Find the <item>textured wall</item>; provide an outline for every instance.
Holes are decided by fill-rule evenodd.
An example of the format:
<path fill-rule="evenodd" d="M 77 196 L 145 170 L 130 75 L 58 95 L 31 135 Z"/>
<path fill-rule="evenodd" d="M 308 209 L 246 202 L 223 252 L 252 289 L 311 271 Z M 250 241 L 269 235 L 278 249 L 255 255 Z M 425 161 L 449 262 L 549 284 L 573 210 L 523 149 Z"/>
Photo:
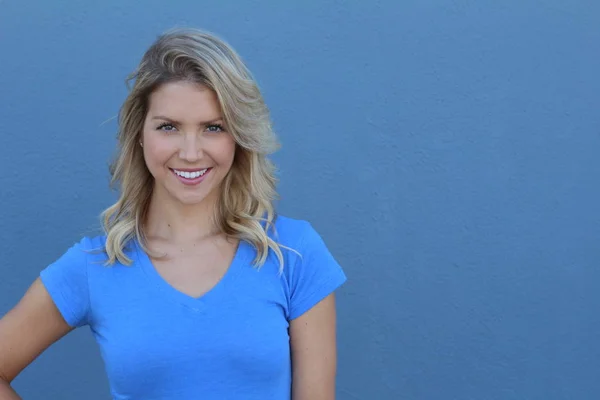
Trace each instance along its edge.
<path fill-rule="evenodd" d="M 282 213 L 312 220 L 346 270 L 350 281 L 339 293 L 339 400 L 443 399 L 596 399 L 600 391 L 599 368 L 600 192 L 600 75 L 600 7 L 596 1 L 441 1 L 217 1 L 32 1 L 0 0 L 0 240 L 0 315 L 12 306 L 43 267 L 84 234 L 95 230 L 98 213 L 115 198 L 107 188 L 107 162 L 113 149 L 116 111 L 126 92 L 122 81 L 157 34 L 177 24 L 198 26 L 220 33 L 242 53 L 262 86 L 284 146 L 275 158 L 281 169 Z M 107 400 L 108 392 L 101 361 L 88 330 L 77 331 L 52 347 L 14 382 L 25 398 Z"/>

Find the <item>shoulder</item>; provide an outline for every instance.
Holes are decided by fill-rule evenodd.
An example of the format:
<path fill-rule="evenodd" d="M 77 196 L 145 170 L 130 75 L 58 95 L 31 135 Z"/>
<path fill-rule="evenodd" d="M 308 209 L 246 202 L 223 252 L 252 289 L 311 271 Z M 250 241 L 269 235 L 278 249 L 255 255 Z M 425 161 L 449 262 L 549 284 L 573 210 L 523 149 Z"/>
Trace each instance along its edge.
<path fill-rule="evenodd" d="M 281 215 L 278 215 L 275 220 L 274 227 L 273 239 L 282 245 L 288 247 L 298 250 L 308 245 L 318 237 L 320 237 L 310 222 L 301 219 L 297 219 Z"/>
<path fill-rule="evenodd" d="M 288 318 L 294 319 L 301 315 L 331 293 L 346 281 L 345 273 L 319 234 L 309 221 L 278 216 L 275 222 L 276 237 L 273 239 L 278 243 L 286 248 L 282 249 L 287 256 L 283 271 L 284 280 L 289 298 L 289 309 Z"/>
<path fill-rule="evenodd" d="M 42 277 L 49 277 L 52 275 L 76 274 L 81 276 L 86 275 L 87 268 L 95 258 L 102 257 L 99 255 L 104 253 L 105 238 L 101 236 L 83 236 L 61 252 L 59 256 L 47 265 L 47 266 L 42 272 Z"/>
<path fill-rule="evenodd" d="M 106 235 L 98 235 L 96 236 L 85 236 L 81 237 L 78 241 L 74 243 L 71 249 L 76 250 L 83 256 L 88 257 L 91 255 L 104 253 L 106 244 Z"/>
<path fill-rule="evenodd" d="M 294 265 L 302 269 L 311 268 L 322 268 L 325 263 L 337 269 L 338 265 L 321 235 L 313 226 L 309 221 L 279 215 L 276 219 L 274 224 L 274 228 L 273 240 L 281 246 L 283 251 L 287 253 L 289 258 L 287 263 L 291 262 L 290 268 L 294 269 Z"/>
<path fill-rule="evenodd" d="M 70 248 L 70 249 L 74 249 L 81 252 L 85 252 L 97 250 L 103 250 L 106 243 L 106 236 L 102 235 L 103 236 L 98 235 L 96 236 L 83 236 L 74 242 Z"/>
<path fill-rule="evenodd" d="M 45 267 L 40 273 L 40 278 L 50 296 L 67 323 L 71 326 L 80 326 L 90 322 L 89 279 L 89 268 L 91 260 L 101 247 L 103 242 L 101 238 L 85 236 L 74 243 L 57 258 Z"/>
<path fill-rule="evenodd" d="M 60 257 L 53 262 L 53 264 L 61 264 L 66 266 L 70 266 L 73 268 L 81 268 L 83 265 L 88 266 L 107 261 L 105 249 L 106 245 L 106 235 L 94 235 L 92 236 L 83 236 L 74 242 L 65 250 L 63 252 Z"/>

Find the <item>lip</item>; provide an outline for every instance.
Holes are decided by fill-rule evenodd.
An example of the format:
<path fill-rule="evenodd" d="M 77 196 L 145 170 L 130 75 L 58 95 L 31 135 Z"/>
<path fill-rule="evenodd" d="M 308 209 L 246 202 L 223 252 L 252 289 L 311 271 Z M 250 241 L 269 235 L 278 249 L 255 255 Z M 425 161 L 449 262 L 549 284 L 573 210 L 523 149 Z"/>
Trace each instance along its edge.
<path fill-rule="evenodd" d="M 204 169 L 211 169 L 208 167 L 205 167 L 201 168 L 169 168 L 173 171 L 174 170 L 185 172 L 193 172 L 200 171 Z"/>
<path fill-rule="evenodd" d="M 187 178 L 179 176 L 175 173 L 175 169 L 171 168 L 170 169 L 173 175 L 181 182 L 185 185 L 189 186 L 193 186 L 197 185 L 203 181 L 212 171 L 212 167 L 206 169 L 208 170 L 204 174 L 196 178 Z M 188 172 L 193 172 L 203 170 L 204 168 L 199 169 L 176 169 L 177 171 Z"/>

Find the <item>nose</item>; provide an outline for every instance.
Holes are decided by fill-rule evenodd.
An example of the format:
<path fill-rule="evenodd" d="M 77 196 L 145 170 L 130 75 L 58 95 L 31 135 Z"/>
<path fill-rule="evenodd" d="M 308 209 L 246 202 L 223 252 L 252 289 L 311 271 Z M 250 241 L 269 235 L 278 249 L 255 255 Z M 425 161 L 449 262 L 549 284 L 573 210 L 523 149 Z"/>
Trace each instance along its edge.
<path fill-rule="evenodd" d="M 183 135 L 182 142 L 179 152 L 179 157 L 183 160 L 190 162 L 194 162 L 199 160 L 202 156 L 202 147 L 199 138 L 195 135 Z"/>

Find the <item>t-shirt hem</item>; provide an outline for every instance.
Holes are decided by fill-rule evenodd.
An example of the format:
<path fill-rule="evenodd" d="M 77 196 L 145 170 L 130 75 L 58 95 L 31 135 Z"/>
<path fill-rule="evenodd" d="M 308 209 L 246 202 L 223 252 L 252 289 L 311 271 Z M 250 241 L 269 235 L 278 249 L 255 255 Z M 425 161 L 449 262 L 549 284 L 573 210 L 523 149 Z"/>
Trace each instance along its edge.
<path fill-rule="evenodd" d="M 66 300 L 60 291 L 54 289 L 51 283 L 51 278 L 47 277 L 45 271 L 40 272 L 40 279 L 52 299 L 54 304 L 65 321 L 71 328 L 76 328 L 75 318 L 74 314 L 68 309 Z"/>
<path fill-rule="evenodd" d="M 336 290 L 346 282 L 347 277 L 342 273 L 339 277 L 328 280 L 326 284 L 319 290 L 315 292 L 308 297 L 297 306 L 291 310 L 289 320 L 293 320 L 301 316 L 325 298 Z"/>

